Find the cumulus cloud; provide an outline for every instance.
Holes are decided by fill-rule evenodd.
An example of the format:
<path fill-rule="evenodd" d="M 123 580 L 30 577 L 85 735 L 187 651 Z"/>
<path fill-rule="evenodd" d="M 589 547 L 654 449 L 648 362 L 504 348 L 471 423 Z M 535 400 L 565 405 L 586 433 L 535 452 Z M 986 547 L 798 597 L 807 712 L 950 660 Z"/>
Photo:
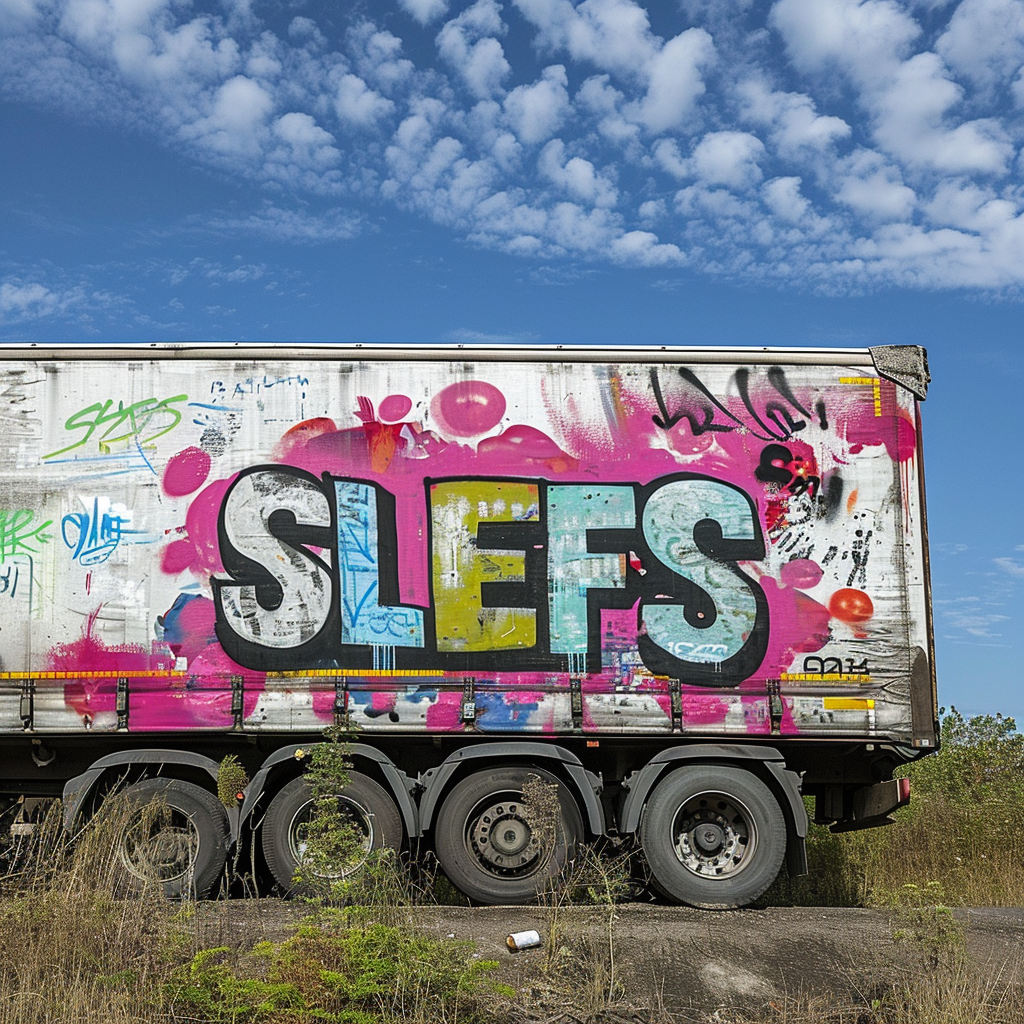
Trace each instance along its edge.
<path fill-rule="evenodd" d="M 601 207 L 614 206 L 617 200 L 617 192 L 614 185 L 608 178 L 596 171 L 593 164 L 580 157 L 566 157 L 565 144 L 557 139 L 548 143 L 541 152 L 538 161 L 538 167 L 543 177 L 566 192 L 574 199 Z"/>
<path fill-rule="evenodd" d="M 703 29 L 690 29 L 671 39 L 651 57 L 645 69 L 649 82 L 646 94 L 640 102 L 638 117 L 651 132 L 661 132 L 681 126 L 691 113 L 696 100 L 704 93 L 706 88 L 701 71 L 714 60 L 715 52 L 711 36 Z"/>
<path fill-rule="evenodd" d="M 441 57 L 460 77 L 473 96 L 482 100 L 502 91 L 502 82 L 512 69 L 505 57 L 503 47 L 496 37 L 505 31 L 498 4 L 493 0 L 479 0 L 474 5 L 446 24 L 437 36 L 436 43 Z"/>
<path fill-rule="evenodd" d="M 936 51 L 956 73 L 982 86 L 993 87 L 1004 85 L 1013 79 L 1024 65 L 1024 0 L 964 0 L 954 11 L 947 29 L 936 41 Z"/>
<path fill-rule="evenodd" d="M 946 124 L 947 113 L 962 99 L 963 90 L 950 80 L 940 59 L 935 53 L 923 53 L 903 62 L 894 73 L 891 85 L 875 99 L 876 121 L 876 138 L 887 151 L 910 165 L 923 164 L 935 169 L 952 173 L 975 172 L 1004 174 L 1014 150 L 1007 134 L 993 118 L 967 121 L 951 127 Z"/>
<path fill-rule="evenodd" d="M 744 119 L 768 129 L 772 141 L 781 157 L 798 161 L 806 151 L 822 151 L 851 136 L 851 126 L 840 117 L 819 114 L 811 97 L 807 95 L 774 90 L 761 78 L 752 78 L 739 83 L 737 90 Z"/>
<path fill-rule="evenodd" d="M 759 139 L 748 133 L 732 131 L 708 133 L 695 147 L 690 165 L 694 174 L 703 181 L 711 185 L 720 185 L 742 191 L 760 182 L 762 175 L 758 162 L 764 154 L 765 148 Z"/>
<path fill-rule="evenodd" d="M 267 119 L 273 108 L 273 99 L 269 92 L 257 82 L 243 75 L 237 75 L 218 87 L 212 97 L 209 114 L 182 128 L 181 133 L 183 138 L 200 141 L 211 150 L 219 154 L 242 157 L 260 154 L 267 125 Z"/>
<path fill-rule="evenodd" d="M 334 109 L 339 119 L 349 127 L 371 127 L 394 111 L 394 103 L 368 87 L 363 79 L 350 73 L 342 76 L 338 84 L 333 100 Z"/>
<path fill-rule="evenodd" d="M 779 177 L 764 184 L 762 191 L 766 204 L 780 220 L 791 223 L 798 223 L 808 215 L 812 205 L 800 192 L 801 181 L 800 177 Z"/>
<path fill-rule="evenodd" d="M 447 0 L 398 0 L 400 6 L 409 14 L 421 24 L 425 24 L 444 14 L 448 8 Z"/>
<path fill-rule="evenodd" d="M 553 65 L 544 69 L 540 78 L 532 84 L 519 86 L 510 92 L 503 104 L 505 113 L 518 138 L 523 142 L 529 144 L 539 143 L 551 137 L 569 113 L 568 79 L 565 67 L 561 65 Z"/>
<path fill-rule="evenodd" d="M 884 159 L 880 154 L 867 150 L 859 150 L 837 165 L 839 187 L 836 196 L 838 200 L 858 213 L 873 219 L 892 220 L 906 218 L 912 213 L 916 199 L 915 192 L 904 184 L 898 168 Z"/>
<path fill-rule="evenodd" d="M 982 0 L 912 5 L 890 0 L 778 0 L 772 5 L 690 2 L 657 10 L 632 0 L 402 0 L 386 14 L 311 1 L 281 20 L 242 0 L 199 8 L 173 0 L 0 0 L 0 56 L 5 96 L 152 135 L 189 158 L 265 186 L 268 201 L 249 217 L 208 217 L 211 229 L 249 231 L 296 243 L 348 238 L 395 205 L 470 240 L 552 266 L 557 259 L 618 265 L 688 267 L 720 275 L 787 282 L 834 291 L 894 284 L 1019 291 L 1024 283 L 1024 120 L 1024 0 Z M 75 291 L 26 278 L 8 282 L 1 311 L 7 317 L 41 317 L 74 306 Z"/>

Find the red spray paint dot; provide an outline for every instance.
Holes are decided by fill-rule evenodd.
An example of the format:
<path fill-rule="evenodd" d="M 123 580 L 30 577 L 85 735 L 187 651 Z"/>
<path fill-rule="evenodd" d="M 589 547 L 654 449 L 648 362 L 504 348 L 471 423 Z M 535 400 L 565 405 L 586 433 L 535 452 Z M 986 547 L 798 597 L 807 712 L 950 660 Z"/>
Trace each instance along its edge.
<path fill-rule="evenodd" d="M 170 458 L 164 471 L 163 486 L 165 492 L 171 496 L 184 496 L 197 490 L 205 481 L 211 469 L 211 458 L 208 453 L 198 447 L 188 447 Z"/>
<path fill-rule="evenodd" d="M 874 608 L 870 597 L 862 591 L 852 588 L 844 588 L 835 592 L 829 600 L 829 612 L 834 617 L 848 623 L 860 623 L 868 620 L 874 615 Z"/>

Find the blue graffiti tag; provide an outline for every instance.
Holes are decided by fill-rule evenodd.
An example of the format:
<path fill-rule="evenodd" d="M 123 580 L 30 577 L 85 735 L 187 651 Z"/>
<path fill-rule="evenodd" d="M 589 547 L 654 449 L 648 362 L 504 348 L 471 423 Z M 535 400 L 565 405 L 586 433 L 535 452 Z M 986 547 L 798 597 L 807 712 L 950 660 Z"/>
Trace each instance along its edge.
<path fill-rule="evenodd" d="M 92 509 L 83 501 L 85 511 L 70 513 L 64 516 L 61 523 L 62 537 L 68 548 L 72 549 L 72 558 L 85 567 L 105 562 L 118 547 L 124 535 L 137 532 L 127 528 L 131 521 L 131 513 L 120 504 L 112 504 L 108 498 L 93 498 Z"/>

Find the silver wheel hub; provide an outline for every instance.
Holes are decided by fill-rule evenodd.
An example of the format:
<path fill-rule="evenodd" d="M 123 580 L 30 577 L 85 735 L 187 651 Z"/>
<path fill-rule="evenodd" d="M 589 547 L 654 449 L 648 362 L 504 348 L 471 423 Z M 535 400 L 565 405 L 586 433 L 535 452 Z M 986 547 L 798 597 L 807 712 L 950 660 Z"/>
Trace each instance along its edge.
<path fill-rule="evenodd" d="M 523 816 L 520 802 L 511 801 L 496 803 L 486 808 L 471 826 L 471 839 L 474 848 L 484 865 L 503 871 L 520 871 L 536 860 L 540 853 L 540 846 L 529 825 Z"/>
<path fill-rule="evenodd" d="M 682 865 L 695 876 L 710 878 L 730 877 L 743 870 L 750 862 L 757 844 L 757 833 L 750 812 L 737 798 L 721 793 L 702 793 L 688 799 L 679 809 L 674 818 L 672 836 L 675 853 Z"/>

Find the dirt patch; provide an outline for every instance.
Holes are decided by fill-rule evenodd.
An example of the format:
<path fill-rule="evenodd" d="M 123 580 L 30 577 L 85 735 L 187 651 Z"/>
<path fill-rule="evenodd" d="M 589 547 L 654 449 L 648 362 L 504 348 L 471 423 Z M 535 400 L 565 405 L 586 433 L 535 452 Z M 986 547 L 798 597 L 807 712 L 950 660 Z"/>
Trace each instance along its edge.
<path fill-rule="evenodd" d="M 788 908 L 711 912 L 679 907 L 632 904 L 616 907 L 609 926 L 609 909 L 597 907 L 563 907 L 556 917 L 540 907 L 410 907 L 406 922 L 432 935 L 474 941 L 481 956 L 499 960 L 501 978 L 522 993 L 544 1000 L 552 991 L 552 974 L 544 968 L 554 960 L 560 965 L 559 984 L 607 985 L 609 968 L 627 1001 L 697 1021 L 728 1008 L 756 1009 L 784 995 L 831 996 L 844 1001 L 866 1001 L 914 969 L 921 951 L 892 937 L 895 923 L 887 911 L 858 909 Z M 261 939 L 284 939 L 310 910 L 305 904 L 272 900 L 247 900 L 201 905 L 194 921 L 202 944 L 243 947 Z M 1024 909 L 973 909 L 956 911 L 974 971 L 1024 987 Z M 505 941 L 510 932 L 538 930 L 547 947 L 509 955 Z"/>

